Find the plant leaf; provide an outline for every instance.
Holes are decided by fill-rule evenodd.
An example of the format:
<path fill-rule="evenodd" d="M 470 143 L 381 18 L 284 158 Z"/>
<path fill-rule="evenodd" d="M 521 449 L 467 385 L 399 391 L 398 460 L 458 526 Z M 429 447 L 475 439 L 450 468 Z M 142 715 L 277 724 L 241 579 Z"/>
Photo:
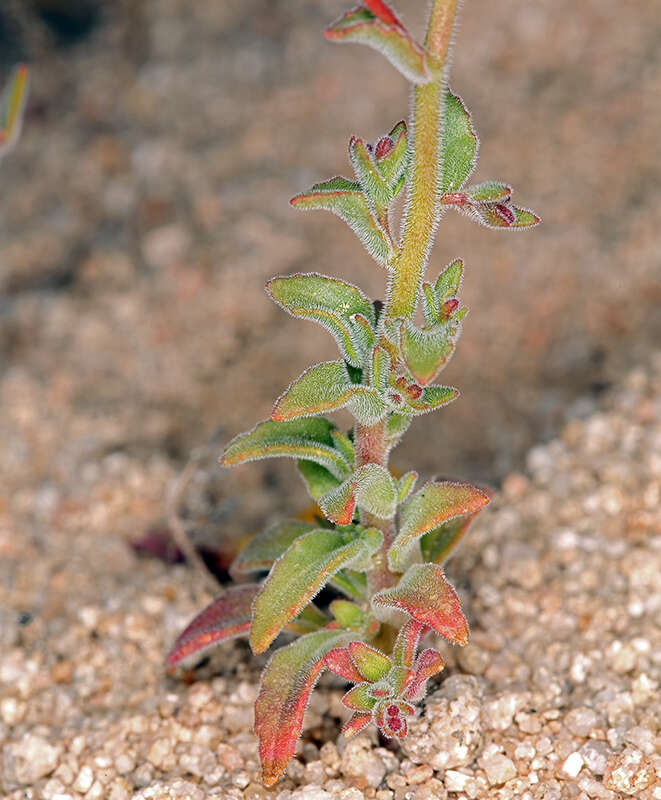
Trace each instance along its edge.
<path fill-rule="evenodd" d="M 176 640 L 167 657 L 167 667 L 171 668 L 190 655 L 198 654 L 223 641 L 249 634 L 252 602 L 260 588 L 260 584 L 243 584 L 228 588 L 222 595 L 197 614 Z"/>
<path fill-rule="evenodd" d="M 388 470 L 380 465 L 369 463 L 360 467 L 341 485 L 320 498 L 319 504 L 326 517 L 337 524 L 344 525 L 351 522 L 356 504 L 383 520 L 394 516 L 397 503 L 397 494 L 395 484 Z"/>
<path fill-rule="evenodd" d="M 420 329 L 407 319 L 401 322 L 401 351 L 407 367 L 418 383 L 424 386 L 434 379 L 441 370 L 448 362 L 454 352 L 456 341 L 459 335 L 460 326 L 453 326 L 454 330 L 450 331 L 449 326 L 440 324 L 428 329 Z"/>
<path fill-rule="evenodd" d="M 401 74 L 414 84 L 427 83 L 431 78 L 428 68 L 425 50 L 415 42 L 400 24 L 385 22 L 383 18 L 378 18 L 362 5 L 350 10 L 323 32 L 327 39 L 338 42 L 352 42 L 361 43 L 380 51 Z"/>
<path fill-rule="evenodd" d="M 316 631 L 327 626 L 329 622 L 328 618 L 320 611 L 314 603 L 310 603 L 304 607 L 297 617 L 290 621 L 285 628 L 286 631 L 295 634 L 300 635 Z"/>
<path fill-rule="evenodd" d="M 19 137 L 28 94 L 29 70 L 27 66 L 20 64 L 13 69 L 7 84 L 0 98 L 0 158 L 8 152 L 15 144 Z"/>
<path fill-rule="evenodd" d="M 352 315 L 361 314 L 371 328 L 375 324 L 373 308 L 369 298 L 358 288 L 346 282 L 315 273 L 276 277 L 267 282 L 266 288 L 271 297 L 292 316 L 310 319 L 317 322 L 327 329 L 335 339 L 345 359 L 355 366 L 361 366 L 365 353 L 356 347 L 355 335 L 352 330 Z"/>
<path fill-rule="evenodd" d="M 434 649 L 429 648 L 422 651 L 419 655 L 414 666 L 415 676 L 412 682 L 405 693 L 405 697 L 410 700 L 421 700 L 425 693 L 427 680 L 434 675 L 442 671 L 445 665 L 441 653 Z"/>
<path fill-rule="evenodd" d="M 479 510 L 471 514 L 456 517 L 442 524 L 437 528 L 423 535 L 420 540 L 420 544 L 423 560 L 438 564 L 442 564 L 458 544 Z M 480 490 L 491 499 L 493 492 L 489 487 L 479 486 Z"/>
<path fill-rule="evenodd" d="M 321 496 L 340 485 L 341 482 L 327 469 L 311 461 L 299 459 L 297 465 L 299 471 L 305 483 L 310 495 L 315 501 L 319 500 Z"/>
<path fill-rule="evenodd" d="M 399 632 L 396 639 L 392 654 L 394 664 L 398 666 L 411 667 L 415 658 L 415 655 L 420 639 L 428 629 L 427 626 L 413 619 L 409 619 L 402 627 Z"/>
<path fill-rule="evenodd" d="M 512 192 L 512 188 L 505 183 L 493 180 L 489 180 L 482 183 L 468 187 L 466 193 L 471 200 L 477 202 L 490 201 L 488 202 L 502 201 L 506 202 L 510 199 Z"/>
<path fill-rule="evenodd" d="M 348 646 L 351 657 L 358 670 L 367 681 L 374 682 L 378 681 L 385 677 L 389 672 L 392 665 L 390 659 L 383 653 L 379 650 L 364 643 L 359 641 L 351 641 Z"/>
<path fill-rule="evenodd" d="M 324 657 L 324 664 L 326 668 L 348 681 L 357 684 L 363 682 L 364 678 L 358 670 L 352 659 L 348 649 L 345 647 L 340 647 L 329 651 Z"/>
<path fill-rule="evenodd" d="M 336 599 L 330 603 L 329 609 L 334 617 L 343 628 L 355 630 L 361 630 L 365 625 L 366 620 L 365 613 L 361 608 L 351 601 L 343 599 Z"/>
<path fill-rule="evenodd" d="M 468 643 L 468 626 L 460 607 L 460 602 L 454 588 L 446 581 L 442 567 L 434 564 L 413 564 L 405 573 L 396 587 L 378 592 L 372 599 L 373 607 L 389 607 L 398 609 L 407 613 L 414 619 L 425 624 L 453 643 L 463 646 Z"/>
<path fill-rule="evenodd" d="M 408 397 L 408 404 L 411 408 L 413 414 L 418 415 L 428 413 L 446 405 L 453 401 L 459 396 L 459 392 L 456 388 L 436 385 L 432 385 L 424 387 L 420 398 L 416 401 Z"/>
<path fill-rule="evenodd" d="M 377 701 L 369 695 L 370 683 L 362 682 L 345 693 L 345 695 L 341 698 L 341 702 L 349 709 L 365 712 L 371 711 Z"/>
<path fill-rule="evenodd" d="M 442 163 L 440 177 L 440 189 L 442 193 L 458 191 L 465 183 L 475 167 L 478 147 L 478 138 L 473 128 L 469 112 L 460 98 L 447 89 L 445 97 L 444 119 L 441 146 Z"/>
<path fill-rule="evenodd" d="M 230 570 L 231 575 L 241 575 L 270 569 L 272 565 L 291 545 L 298 538 L 314 529 L 316 525 L 296 520 L 288 520 L 276 524 L 261 533 L 256 535 L 239 554 L 232 564 Z"/>
<path fill-rule="evenodd" d="M 391 360 L 389 355 L 384 348 L 378 346 L 373 348 L 371 363 L 371 383 L 378 391 L 383 392 L 387 389 L 391 366 Z"/>
<path fill-rule="evenodd" d="M 330 361 L 316 365 L 308 369 L 285 390 L 275 403 L 272 416 L 275 421 L 283 421 L 314 415 L 321 411 L 331 411 L 348 406 L 355 417 L 364 424 L 373 424 L 385 413 L 385 404 L 373 388 L 351 382 L 344 361 Z"/>
<path fill-rule="evenodd" d="M 326 652 L 342 644 L 350 634 L 333 631 L 322 631 L 305 635 L 288 646 L 276 651 L 262 674 L 258 696 L 255 705 L 255 732 L 259 740 L 259 749 L 265 786 L 271 786 L 280 778 L 293 754 L 302 728 L 304 712 L 311 692 L 323 668 L 323 658 Z"/>
<path fill-rule="evenodd" d="M 338 570 L 377 550 L 382 540 L 382 533 L 374 528 L 354 533 L 351 539 L 349 534 L 334 530 L 318 528 L 295 540 L 285 553 L 274 564 L 253 605 L 253 618 L 250 633 L 250 645 L 255 653 L 264 652 L 287 622 L 297 615 Z"/>
<path fill-rule="evenodd" d="M 360 732 L 363 729 L 372 722 L 372 713 L 365 713 L 355 712 L 342 729 L 342 733 L 345 738 L 349 738 Z"/>
<path fill-rule="evenodd" d="M 475 513 L 489 502 L 489 496 L 479 488 L 467 483 L 443 481 L 428 483 L 402 506 L 399 533 L 388 552 L 388 559 L 391 570 L 403 572 L 418 540 L 423 534 L 456 517 Z"/>
<path fill-rule="evenodd" d="M 419 474 L 415 471 L 409 471 L 398 480 L 397 485 L 397 502 L 400 503 L 404 502 L 413 490 Z"/>
<path fill-rule="evenodd" d="M 371 213 L 365 196 L 359 184 L 340 176 L 315 184 L 309 191 L 298 194 L 289 201 L 294 207 L 306 210 L 328 210 L 335 214 L 348 224 L 374 259 L 382 266 L 387 267 L 391 254 L 391 247 L 383 231 Z"/>
<path fill-rule="evenodd" d="M 463 275 L 463 260 L 459 258 L 450 263 L 440 274 L 435 282 L 434 289 L 437 297 L 437 301 L 440 302 L 451 297 L 456 297 L 461 286 Z"/>
<path fill-rule="evenodd" d="M 375 147 L 375 162 L 381 175 L 391 188 L 394 197 L 398 193 L 394 190 L 406 172 L 408 151 L 407 130 L 405 121 L 400 121 L 385 138 L 390 148 L 381 156 L 378 143 Z"/>
<path fill-rule="evenodd" d="M 514 206 L 512 206 L 515 216 L 515 220 L 511 228 L 533 227 L 537 225 L 541 222 L 541 219 L 532 211 Z"/>
<path fill-rule="evenodd" d="M 338 572 L 330 582 L 332 586 L 347 596 L 359 601 L 364 601 L 367 588 L 367 581 L 365 575 L 352 569 L 343 569 Z"/>
<path fill-rule="evenodd" d="M 365 195 L 377 211 L 386 208 L 393 198 L 390 187 L 380 174 L 364 141 L 356 137 L 351 137 L 349 144 L 349 156 L 357 179 Z"/>
<path fill-rule="evenodd" d="M 251 430 L 236 437 L 229 443 L 220 459 L 222 466 L 229 466 L 253 460 L 282 456 L 307 459 L 326 467 L 335 477 L 343 479 L 350 468 L 341 453 L 335 449 L 331 433 L 335 426 L 329 421 L 320 417 L 280 422 L 271 420 L 260 423 Z"/>

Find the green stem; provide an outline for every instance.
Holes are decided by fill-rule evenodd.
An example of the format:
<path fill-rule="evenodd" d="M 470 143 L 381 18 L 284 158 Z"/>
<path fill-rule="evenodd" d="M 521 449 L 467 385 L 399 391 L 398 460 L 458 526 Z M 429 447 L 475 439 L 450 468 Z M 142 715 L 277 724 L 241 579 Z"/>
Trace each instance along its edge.
<path fill-rule="evenodd" d="M 443 98 L 447 57 L 459 0 L 433 0 L 426 33 L 425 43 L 436 79 L 415 87 L 413 103 L 413 134 L 411 168 L 409 180 L 409 192 L 403 224 L 403 234 L 401 246 L 391 265 L 393 274 L 386 301 L 385 314 L 390 318 L 411 318 L 415 312 L 424 270 L 433 242 L 441 211 L 439 200 L 440 145 L 442 128 Z"/>

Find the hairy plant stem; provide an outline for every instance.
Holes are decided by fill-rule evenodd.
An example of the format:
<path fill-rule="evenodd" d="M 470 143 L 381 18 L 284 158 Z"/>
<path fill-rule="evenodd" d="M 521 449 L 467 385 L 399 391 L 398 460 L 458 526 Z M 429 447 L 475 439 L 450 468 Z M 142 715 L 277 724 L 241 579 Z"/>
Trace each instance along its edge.
<path fill-rule="evenodd" d="M 413 102 L 413 137 L 409 193 L 404 216 L 402 243 L 392 263 L 393 276 L 387 295 L 385 313 L 388 318 L 410 318 L 414 315 L 425 266 L 433 243 L 436 230 L 442 211 L 439 201 L 439 172 L 441 163 L 440 150 L 442 126 L 442 102 L 445 84 L 445 70 L 453 26 L 460 0 L 433 0 L 428 23 L 425 41 L 435 79 L 427 83 L 415 87 Z"/>

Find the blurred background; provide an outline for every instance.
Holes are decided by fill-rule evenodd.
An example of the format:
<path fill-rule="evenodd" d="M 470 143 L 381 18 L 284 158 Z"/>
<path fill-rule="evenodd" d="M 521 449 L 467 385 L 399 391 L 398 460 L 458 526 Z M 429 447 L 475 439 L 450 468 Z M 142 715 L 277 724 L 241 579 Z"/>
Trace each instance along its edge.
<path fill-rule="evenodd" d="M 22 139 L 0 167 L 0 472 L 7 494 L 38 485 L 44 504 L 89 476 L 104 458 L 130 459 L 132 464 L 166 463 L 174 475 L 193 449 L 215 436 L 214 458 L 225 441 L 269 415 L 273 399 L 310 363 L 336 357 L 333 340 L 314 325 L 286 317 L 262 291 L 271 275 L 313 270 L 343 277 L 382 298 L 385 275 L 366 255 L 349 229 L 331 215 L 297 213 L 287 199 L 317 180 L 349 171 L 345 145 L 352 133 L 373 141 L 408 113 L 409 86 L 376 52 L 357 46 L 331 45 L 320 31 L 349 6 L 342 0 L 4 0 L 0 4 L 0 81 L 18 59 L 32 64 L 31 88 Z M 455 359 L 441 377 L 463 393 L 450 408 L 419 420 L 393 456 L 393 466 L 498 483 L 511 471 L 523 469 L 528 448 L 553 436 L 568 417 L 591 413 L 600 394 L 661 342 L 661 19 L 658 4 L 644 0 L 535 0 L 466 0 L 456 41 L 451 85 L 467 101 L 482 142 L 475 180 L 502 179 L 515 185 L 515 202 L 539 212 L 545 224 L 527 233 L 494 232 L 450 211 L 443 220 L 429 267 L 431 277 L 457 255 L 465 259 L 464 300 L 471 309 Z M 224 472 L 211 460 L 201 491 L 214 516 L 214 535 L 236 536 L 307 504 L 292 465 L 272 461 Z M 398 8 L 411 29 L 422 30 L 427 2 L 399 0 Z"/>

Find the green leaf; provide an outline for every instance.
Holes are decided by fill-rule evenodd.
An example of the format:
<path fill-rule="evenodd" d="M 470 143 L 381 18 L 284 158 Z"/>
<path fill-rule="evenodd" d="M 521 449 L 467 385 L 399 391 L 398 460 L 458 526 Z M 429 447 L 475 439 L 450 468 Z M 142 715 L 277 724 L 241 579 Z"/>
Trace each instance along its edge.
<path fill-rule="evenodd" d="M 278 304 L 294 316 L 313 320 L 325 327 L 335 339 L 345 359 L 355 366 L 361 366 L 368 349 L 357 347 L 352 317 L 358 313 L 365 319 L 369 330 L 375 325 L 373 308 L 369 298 L 358 288 L 346 282 L 314 273 L 272 278 L 266 285 L 267 291 Z"/>
<path fill-rule="evenodd" d="M 354 449 L 352 440 L 339 430 L 335 428 L 331 433 L 336 449 L 342 453 L 346 461 L 353 466 L 354 460 Z"/>
<path fill-rule="evenodd" d="M 514 228 L 533 227 L 539 224 L 542 220 L 535 214 L 529 210 L 513 206 L 512 209 L 515 215 L 515 220 L 511 227 Z"/>
<path fill-rule="evenodd" d="M 388 442 L 391 447 L 398 443 L 401 438 L 411 424 L 411 417 L 404 414 L 395 412 L 388 415 L 386 422 L 386 434 Z"/>
<path fill-rule="evenodd" d="M 439 303 L 447 299 L 458 295 L 463 276 L 463 260 L 459 258 L 450 263 L 441 273 L 438 277 L 434 286 L 434 290 Z"/>
<path fill-rule="evenodd" d="M 407 129 L 405 121 L 400 121 L 385 138 L 386 146 L 379 147 L 381 140 L 375 146 L 375 161 L 380 174 L 390 187 L 394 197 L 397 193 L 395 189 L 405 175 L 407 166 L 408 152 Z"/>
<path fill-rule="evenodd" d="M 432 564 L 413 564 L 405 573 L 396 587 L 379 592 L 372 598 L 372 604 L 375 610 L 385 607 L 398 609 L 407 613 L 415 620 L 426 625 L 455 644 L 463 646 L 468 643 L 468 626 L 461 609 L 459 599 L 454 589 L 445 578 L 442 567 Z"/>
<path fill-rule="evenodd" d="M 338 599 L 331 602 L 329 607 L 332 614 L 339 624 L 345 628 L 355 630 L 362 630 L 366 621 L 365 613 L 361 608 L 351 601 L 343 599 Z"/>
<path fill-rule="evenodd" d="M 290 621 L 285 628 L 287 632 L 301 635 L 319 630 L 326 627 L 329 621 L 325 615 L 317 608 L 314 603 L 310 603 L 304 607 L 297 617 Z"/>
<path fill-rule="evenodd" d="M 337 177 L 315 185 L 309 191 L 298 194 L 290 200 L 292 206 L 305 210 L 328 210 L 335 214 L 348 224 L 374 259 L 382 266 L 386 267 L 392 254 L 390 245 L 382 229 L 372 215 L 365 196 L 359 184 L 342 177 Z"/>
<path fill-rule="evenodd" d="M 418 383 L 424 386 L 434 379 L 441 370 L 448 362 L 454 352 L 456 341 L 459 335 L 459 326 L 453 326 L 453 333 L 448 325 L 439 324 L 427 329 L 420 329 L 407 319 L 401 322 L 401 352 L 408 369 Z"/>
<path fill-rule="evenodd" d="M 385 467 L 372 463 L 360 467 L 340 486 L 320 498 L 319 504 L 326 517 L 337 524 L 347 524 L 351 521 L 356 504 L 378 518 L 385 519 L 393 518 L 396 509 L 397 497 L 395 485 L 391 475 Z"/>
<path fill-rule="evenodd" d="M 477 202 L 488 201 L 492 202 L 499 201 L 503 202 L 508 201 L 512 193 L 512 189 L 509 185 L 498 181 L 490 180 L 467 188 L 466 193 L 471 200 Z"/>
<path fill-rule="evenodd" d="M 469 514 L 456 517 L 423 535 L 420 541 L 421 552 L 424 560 L 432 563 L 441 564 L 445 561 L 457 545 L 479 511 Z M 479 488 L 490 500 L 493 495 L 493 490 L 488 487 L 480 486 Z"/>
<path fill-rule="evenodd" d="M 390 659 L 383 653 L 379 650 L 364 643 L 359 641 L 351 641 L 348 646 L 351 657 L 358 670 L 367 681 L 374 682 L 378 681 L 385 677 L 389 672 L 392 665 Z"/>
<path fill-rule="evenodd" d="M 389 355 L 384 348 L 377 346 L 372 350 L 371 369 L 371 384 L 380 392 L 385 392 L 388 385 L 391 367 L 391 360 Z"/>
<path fill-rule="evenodd" d="M 416 543 L 423 534 L 456 517 L 475 513 L 489 502 L 489 496 L 479 488 L 467 483 L 443 481 L 428 483 L 401 507 L 399 533 L 388 552 L 389 567 L 394 571 L 403 571 L 407 567 L 411 557 L 415 554 Z"/>
<path fill-rule="evenodd" d="M 352 688 L 341 698 L 341 702 L 349 709 L 366 712 L 371 710 L 376 704 L 376 699 L 370 696 L 369 691 L 371 687 L 370 683 L 363 682 Z"/>
<path fill-rule="evenodd" d="M 231 587 L 194 617 L 194 618 L 176 640 L 167 658 L 167 667 L 171 668 L 184 659 L 194 654 L 198 655 L 202 652 L 219 643 L 248 633 L 250 626 L 252 602 L 260 588 L 260 584 L 244 584 Z"/>
<path fill-rule="evenodd" d="M 445 96 L 445 102 L 443 128 L 441 143 L 441 149 L 442 161 L 440 179 L 440 187 L 441 193 L 458 191 L 466 182 L 473 170 L 476 162 L 478 143 L 478 138 L 473 128 L 470 115 L 461 98 L 454 95 L 447 88 Z"/>
<path fill-rule="evenodd" d="M 381 52 L 400 73 L 413 83 L 418 84 L 429 82 L 431 78 L 424 49 L 413 40 L 404 28 L 397 24 L 388 24 L 377 18 L 363 6 L 350 10 L 323 32 L 327 39 L 338 42 L 354 42 L 364 44 Z"/>
<path fill-rule="evenodd" d="M 413 490 L 419 474 L 415 471 L 409 471 L 400 478 L 397 483 L 397 500 L 398 504 L 404 502 Z"/>
<path fill-rule="evenodd" d="M 346 642 L 351 633 L 332 631 L 320 631 L 302 637 L 286 647 L 279 649 L 273 656 L 262 674 L 258 696 L 255 705 L 255 732 L 259 741 L 259 750 L 265 786 L 272 786 L 281 776 L 294 752 L 302 727 L 304 714 L 310 694 L 323 668 L 323 657 L 330 650 Z"/>
<path fill-rule="evenodd" d="M 372 350 L 374 343 L 374 327 L 363 314 L 358 313 L 351 316 L 351 322 L 350 335 L 356 351 L 361 354 L 361 361 L 360 365 L 361 369 L 367 360 L 367 356 Z M 361 381 L 352 379 L 354 383 L 360 383 Z"/>
<path fill-rule="evenodd" d="M 375 164 L 363 140 L 356 137 L 351 137 L 349 145 L 349 156 L 357 179 L 366 196 L 377 211 L 387 207 L 392 199 L 392 193 L 388 184 L 382 177 Z"/>
<path fill-rule="evenodd" d="M 343 569 L 338 572 L 330 582 L 333 587 L 347 596 L 359 601 L 363 600 L 366 594 L 367 588 L 367 580 L 364 574 L 351 569 Z"/>
<path fill-rule="evenodd" d="M 424 624 L 410 618 L 400 629 L 393 647 L 392 656 L 395 665 L 403 667 L 410 668 L 413 663 L 419 642 L 428 629 Z"/>
<path fill-rule="evenodd" d="M 418 415 L 431 412 L 450 403 L 459 396 L 459 392 L 456 388 L 443 386 L 432 385 L 424 387 L 422 394 L 418 402 L 409 399 L 409 405 L 414 409 L 414 413 Z"/>
<path fill-rule="evenodd" d="M 221 466 L 230 466 L 248 461 L 266 458 L 284 456 L 310 460 L 327 468 L 336 477 L 343 480 L 350 468 L 341 453 L 335 449 L 331 433 L 336 427 L 329 421 L 320 417 L 316 417 L 282 422 L 270 420 L 260 423 L 250 431 L 236 437 L 229 443 L 220 459 Z"/>
<path fill-rule="evenodd" d="M 364 425 L 374 424 L 385 412 L 385 404 L 374 388 L 351 383 L 344 361 L 331 361 L 315 365 L 304 372 L 277 400 L 272 413 L 273 420 L 283 421 L 316 414 L 321 411 L 331 411 L 348 406 L 351 413 Z"/>
<path fill-rule="evenodd" d="M 352 537 L 339 531 L 318 528 L 297 539 L 274 565 L 253 605 L 253 619 L 250 634 L 250 644 L 255 653 L 263 652 L 270 644 L 287 622 L 297 615 L 338 570 L 372 553 L 381 545 L 382 533 L 374 528 L 354 533 Z"/>
<path fill-rule="evenodd" d="M 325 468 L 311 461 L 300 459 L 297 463 L 298 469 L 305 483 L 311 497 L 316 501 L 323 495 L 340 485 L 341 482 L 336 478 Z"/>
<path fill-rule="evenodd" d="M 315 525 L 305 522 L 294 520 L 289 520 L 274 525 L 253 538 L 232 563 L 230 570 L 232 575 L 241 575 L 270 569 L 272 565 L 291 545 L 298 538 L 314 529 Z"/>

